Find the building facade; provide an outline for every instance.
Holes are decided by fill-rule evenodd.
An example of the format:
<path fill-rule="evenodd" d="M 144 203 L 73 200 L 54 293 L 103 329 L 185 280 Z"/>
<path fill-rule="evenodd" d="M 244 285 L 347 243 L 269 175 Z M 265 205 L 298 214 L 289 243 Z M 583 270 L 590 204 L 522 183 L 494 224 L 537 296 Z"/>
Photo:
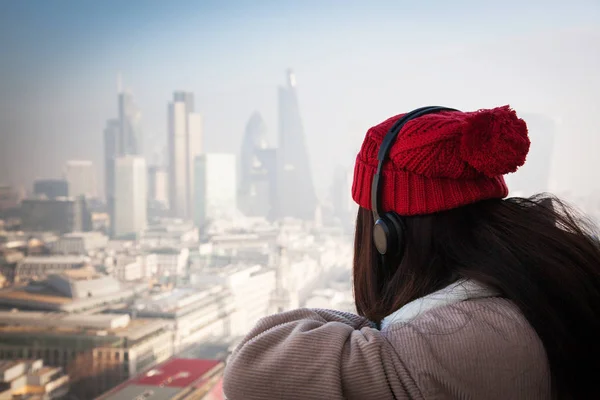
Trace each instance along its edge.
<path fill-rule="evenodd" d="M 74 197 L 83 196 L 87 198 L 92 198 L 97 196 L 95 171 L 92 162 L 88 160 L 71 160 L 66 163 L 65 172 L 65 178 L 68 183 L 69 192 L 69 196 Z"/>
<path fill-rule="evenodd" d="M 63 179 L 43 179 L 34 181 L 34 197 L 44 197 L 50 199 L 55 199 L 61 197 L 69 197 L 69 189 L 68 182 Z"/>
<path fill-rule="evenodd" d="M 231 218 L 237 213 L 237 199 L 236 159 L 234 154 L 223 154 L 211 153 L 201 155 L 195 158 L 194 207 L 194 220 L 197 226 L 201 229 L 214 220 Z"/>
<path fill-rule="evenodd" d="M 305 220 L 313 220 L 317 203 L 317 199 L 310 167 L 310 164 L 304 129 L 300 112 L 296 87 L 296 78 L 292 71 L 288 70 L 286 74 L 286 85 L 279 88 L 278 104 L 279 122 L 278 171 L 277 177 L 278 195 L 278 217 L 292 217 Z"/>
<path fill-rule="evenodd" d="M 173 100 L 168 106 L 168 137 L 169 159 L 169 203 L 173 216 L 183 218 L 192 218 L 192 208 L 194 173 L 194 158 L 202 153 L 202 118 L 200 114 L 194 112 L 194 101 L 192 93 L 182 92 L 175 92 Z"/>
<path fill-rule="evenodd" d="M 266 126 L 260 114 L 254 113 L 247 123 L 240 155 L 240 183 L 238 193 L 238 208 L 244 215 L 252 217 L 257 216 L 272 218 L 276 216 L 277 194 L 277 153 L 275 148 L 271 148 L 268 144 L 266 134 Z"/>
<path fill-rule="evenodd" d="M 24 231 L 50 231 L 62 234 L 78 231 L 85 231 L 91 229 L 91 214 L 87 206 L 85 198 L 82 196 L 77 199 L 67 198 L 62 198 L 53 200 L 49 199 L 27 199 L 22 201 L 20 210 L 21 218 L 21 226 Z"/>
<path fill-rule="evenodd" d="M 114 235 L 118 237 L 130 235 L 139 235 L 146 228 L 147 222 L 147 173 L 145 160 L 141 157 L 135 156 L 124 156 L 116 159 L 115 199 L 114 220 Z"/>

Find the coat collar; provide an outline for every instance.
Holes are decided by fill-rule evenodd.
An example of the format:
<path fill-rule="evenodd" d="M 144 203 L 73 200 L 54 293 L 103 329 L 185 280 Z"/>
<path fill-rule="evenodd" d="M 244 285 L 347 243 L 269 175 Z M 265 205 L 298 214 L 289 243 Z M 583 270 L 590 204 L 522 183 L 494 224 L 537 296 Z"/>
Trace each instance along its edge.
<path fill-rule="evenodd" d="M 454 304 L 465 300 L 498 296 L 497 292 L 473 280 L 467 280 L 463 279 L 453 283 L 442 289 L 420 298 L 413 300 L 383 319 L 381 323 L 381 330 L 385 329 L 393 324 L 404 323 L 414 320 L 417 317 L 435 308 Z"/>

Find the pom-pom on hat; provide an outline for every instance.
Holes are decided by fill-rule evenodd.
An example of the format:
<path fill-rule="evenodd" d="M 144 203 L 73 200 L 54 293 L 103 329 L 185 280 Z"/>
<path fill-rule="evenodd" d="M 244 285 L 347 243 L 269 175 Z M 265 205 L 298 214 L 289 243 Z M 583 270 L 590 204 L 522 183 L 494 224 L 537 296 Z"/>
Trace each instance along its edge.
<path fill-rule="evenodd" d="M 504 198 L 509 194 L 503 175 L 515 171 L 524 164 L 530 145 L 526 123 L 508 106 L 468 112 L 447 111 L 423 115 L 406 123 L 399 133 L 382 167 L 380 203 L 384 211 L 392 211 L 405 216 L 435 213 L 491 198 Z M 371 184 L 378 164 L 377 155 L 385 134 L 403 114 L 391 118 L 369 129 L 356 160 L 352 190 L 353 199 L 364 208 L 371 209 Z"/>

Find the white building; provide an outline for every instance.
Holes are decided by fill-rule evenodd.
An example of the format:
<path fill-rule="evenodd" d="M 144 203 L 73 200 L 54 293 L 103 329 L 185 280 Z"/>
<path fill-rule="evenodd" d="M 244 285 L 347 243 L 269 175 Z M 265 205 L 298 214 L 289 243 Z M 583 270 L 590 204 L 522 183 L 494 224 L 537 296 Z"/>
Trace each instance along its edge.
<path fill-rule="evenodd" d="M 177 277 L 185 275 L 187 268 L 189 257 L 189 248 L 164 247 L 151 250 L 146 259 L 146 273 L 148 277 L 164 278 Z"/>
<path fill-rule="evenodd" d="M 143 263 L 141 257 L 132 260 L 128 260 L 128 262 L 117 262 L 112 271 L 112 276 L 116 279 L 120 281 L 133 281 L 142 279 L 144 276 L 144 271 L 145 271 Z"/>
<path fill-rule="evenodd" d="M 227 219 L 231 218 L 237 214 L 236 193 L 237 193 L 236 162 L 236 156 L 233 154 L 220 154 L 213 153 L 201 155 L 195 159 L 194 204 L 194 220 L 197 226 L 202 227 L 212 220 Z"/>
<path fill-rule="evenodd" d="M 213 284 L 225 286 L 231 292 L 232 298 L 229 302 L 235 305 L 236 313 L 232 315 L 230 335 L 235 337 L 246 334 L 256 323 L 259 319 L 268 315 L 271 301 L 271 294 L 275 289 L 275 271 L 258 265 L 230 265 L 225 267 L 211 268 L 206 268 L 202 271 L 192 276 L 193 282 L 203 284 Z"/>
<path fill-rule="evenodd" d="M 156 167 L 149 168 L 148 194 L 150 199 L 160 203 L 165 206 L 169 206 L 169 179 L 168 170 L 164 168 Z"/>
<path fill-rule="evenodd" d="M 67 162 L 65 169 L 65 178 L 68 183 L 69 196 L 74 197 L 80 196 L 93 197 L 97 196 L 95 174 L 92 162 L 88 160 L 71 160 Z"/>
<path fill-rule="evenodd" d="M 108 237 L 99 232 L 75 232 L 73 233 L 69 233 L 62 236 L 50 245 L 51 249 L 54 254 L 85 255 L 93 251 L 105 248 L 108 243 Z"/>
<path fill-rule="evenodd" d="M 137 318 L 157 318 L 174 321 L 174 347 L 176 353 L 189 347 L 206 341 L 210 338 L 221 340 L 229 334 L 230 319 L 235 310 L 235 306 L 230 300 L 230 293 L 222 286 L 208 286 L 196 288 L 177 288 L 169 292 L 165 292 L 137 299 L 129 311 L 135 314 Z"/>
<path fill-rule="evenodd" d="M 169 143 L 169 162 L 170 168 L 169 173 L 170 189 L 169 204 L 176 217 L 191 218 L 192 214 L 192 202 L 193 196 L 192 187 L 194 171 L 194 158 L 202 153 L 202 119 L 200 114 L 194 113 L 194 99 L 192 93 L 180 92 L 175 92 L 173 102 L 169 103 L 168 109 Z"/>
<path fill-rule="evenodd" d="M 141 157 L 135 156 L 124 156 L 116 159 L 115 196 L 115 220 L 110 222 L 114 225 L 114 232 L 117 237 L 132 234 L 139 234 L 146 228 L 147 222 L 147 176 L 145 160 Z"/>

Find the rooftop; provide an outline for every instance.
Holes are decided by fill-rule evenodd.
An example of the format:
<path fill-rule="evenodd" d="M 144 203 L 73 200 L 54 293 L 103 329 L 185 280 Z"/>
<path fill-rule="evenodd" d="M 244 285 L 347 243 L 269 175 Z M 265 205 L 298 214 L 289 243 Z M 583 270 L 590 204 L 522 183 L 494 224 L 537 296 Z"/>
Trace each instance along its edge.
<path fill-rule="evenodd" d="M 168 321 L 157 319 L 137 319 L 131 320 L 128 315 L 118 314 L 70 314 L 53 312 L 9 311 L 0 311 L 0 337 L 5 334 L 58 334 L 62 336 L 77 335 L 126 338 L 134 341 L 170 325 Z"/>
<path fill-rule="evenodd" d="M 60 263 L 71 264 L 82 264 L 88 261 L 88 258 L 84 256 L 74 255 L 49 255 L 47 256 L 29 256 L 24 258 L 22 262 L 29 264 L 56 264 Z"/>

